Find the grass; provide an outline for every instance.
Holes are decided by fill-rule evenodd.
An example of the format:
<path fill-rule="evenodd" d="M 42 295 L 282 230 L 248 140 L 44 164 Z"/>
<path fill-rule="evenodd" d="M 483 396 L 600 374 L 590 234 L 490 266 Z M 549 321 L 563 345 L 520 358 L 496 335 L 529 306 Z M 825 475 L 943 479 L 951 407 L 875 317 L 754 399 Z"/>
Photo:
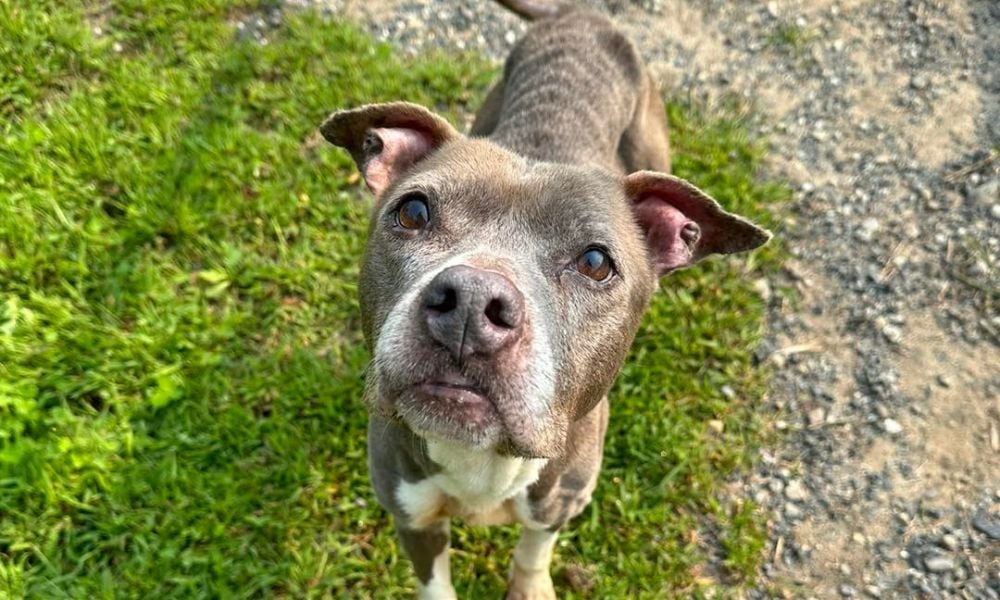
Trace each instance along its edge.
<path fill-rule="evenodd" d="M 0 433 L 0 598 L 398 597 L 413 590 L 414 579 L 394 544 L 391 524 L 374 500 L 365 472 L 364 411 L 359 401 L 367 359 L 358 325 L 355 283 L 366 227 L 366 206 L 349 158 L 318 140 L 315 127 L 332 108 L 400 97 L 432 106 L 452 117 L 475 109 L 495 69 L 472 55 L 399 58 L 351 27 L 304 12 L 291 15 L 266 46 L 234 38 L 234 20 L 257 6 L 255 1 L 192 0 L 20 1 L 0 4 Z M 749 282 L 778 261 L 773 248 L 742 259 L 713 262 L 665 280 L 614 391 L 604 473 L 592 505 L 561 538 L 555 569 L 558 581 L 569 564 L 581 566 L 593 580 L 592 597 L 659 597 L 703 592 L 704 566 L 721 560 L 731 585 L 739 586 L 755 571 L 764 537 L 751 504 L 718 500 L 724 480 L 745 464 L 761 435 L 754 413 L 766 376 L 751 363 L 751 348 L 761 333 L 763 309 Z M 677 173 L 697 181 L 732 208 L 768 223 L 767 205 L 784 197 L 783 188 L 754 180 L 764 149 L 738 116 L 709 116 L 688 105 L 671 104 Z M 455 527 L 453 570 L 462 597 L 499 597 L 516 531 Z M 706 427 L 711 419 L 725 423 L 721 434 Z M 717 552 L 698 540 L 719 539 Z"/>
<path fill-rule="evenodd" d="M 789 21 L 779 21 L 764 40 L 765 46 L 787 53 L 801 63 L 808 63 L 806 55 L 807 51 L 813 42 L 818 39 L 818 33 L 808 28 Z"/>

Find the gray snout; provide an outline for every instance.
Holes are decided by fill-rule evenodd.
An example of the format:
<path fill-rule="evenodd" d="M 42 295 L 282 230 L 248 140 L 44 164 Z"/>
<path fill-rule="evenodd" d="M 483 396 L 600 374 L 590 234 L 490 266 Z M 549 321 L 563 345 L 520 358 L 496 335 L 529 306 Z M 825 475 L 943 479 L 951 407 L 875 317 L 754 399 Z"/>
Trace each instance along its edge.
<path fill-rule="evenodd" d="M 524 327 L 524 297 L 512 282 L 501 274 L 464 265 L 455 265 L 440 272 L 425 289 L 421 298 L 424 316 L 430 336 L 449 351 L 460 362 L 474 354 L 493 355 L 520 338 Z"/>

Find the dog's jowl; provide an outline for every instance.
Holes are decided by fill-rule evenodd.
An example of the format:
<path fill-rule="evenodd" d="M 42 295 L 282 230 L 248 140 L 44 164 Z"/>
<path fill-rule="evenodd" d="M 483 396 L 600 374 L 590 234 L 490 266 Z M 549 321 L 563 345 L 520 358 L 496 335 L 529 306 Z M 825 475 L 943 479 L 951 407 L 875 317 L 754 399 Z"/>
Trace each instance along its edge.
<path fill-rule="evenodd" d="M 584 10 L 506 0 L 508 7 L 537 22 L 513 50 L 467 137 L 431 111 L 402 101 L 335 112 L 320 128 L 325 138 L 351 153 L 375 198 L 360 284 L 363 325 L 374 360 L 367 381 L 369 469 L 378 500 L 394 516 L 400 542 L 413 564 L 422 598 L 454 598 L 448 563 L 450 519 L 476 524 L 522 523 L 524 532 L 513 553 L 508 598 L 554 598 L 548 566 L 559 530 L 586 506 L 597 481 L 608 415 L 607 395 L 660 277 L 709 256 L 750 250 L 768 241 L 769 233 L 731 213 L 691 184 L 668 174 L 670 162 L 663 104 L 633 45 L 604 16 Z"/>

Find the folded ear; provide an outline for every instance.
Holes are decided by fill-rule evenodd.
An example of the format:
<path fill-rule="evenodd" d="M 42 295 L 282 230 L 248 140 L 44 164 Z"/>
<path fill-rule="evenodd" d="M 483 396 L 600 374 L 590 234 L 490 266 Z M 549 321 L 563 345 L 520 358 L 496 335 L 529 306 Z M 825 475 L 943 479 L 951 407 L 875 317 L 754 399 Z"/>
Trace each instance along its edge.
<path fill-rule="evenodd" d="M 727 254 L 751 250 L 766 243 L 772 236 L 769 232 L 741 217 L 727 212 L 712 198 L 687 181 L 666 174 L 650 171 L 640 171 L 625 177 L 625 191 L 632 204 L 636 219 L 646 234 L 647 242 L 660 275 L 689 266 L 711 254 Z"/>
<path fill-rule="evenodd" d="M 458 132 L 443 118 L 418 105 L 405 102 L 393 102 L 381 104 L 372 104 L 349 110 L 335 112 L 324 121 L 320 128 L 322 135 L 330 142 L 345 149 L 351 154 L 368 186 L 377 198 L 410 166 L 420 161 L 445 142 L 459 136 Z"/>

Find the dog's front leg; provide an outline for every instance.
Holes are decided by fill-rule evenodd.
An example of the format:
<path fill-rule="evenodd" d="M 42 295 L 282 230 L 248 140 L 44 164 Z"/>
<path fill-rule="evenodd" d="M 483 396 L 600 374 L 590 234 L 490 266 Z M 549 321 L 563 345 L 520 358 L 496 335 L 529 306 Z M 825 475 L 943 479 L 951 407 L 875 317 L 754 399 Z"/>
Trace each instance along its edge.
<path fill-rule="evenodd" d="M 525 527 L 514 551 L 507 600 L 554 600 L 556 597 L 549 570 L 553 549 L 558 537 L 558 531 L 551 531 L 547 529 L 533 529 Z"/>
<path fill-rule="evenodd" d="M 442 519 L 423 529 L 411 529 L 400 527 L 398 533 L 403 549 L 412 562 L 419 582 L 417 596 L 418 600 L 456 600 L 456 594 L 451 582 L 449 560 L 450 535 L 448 519 Z"/>

